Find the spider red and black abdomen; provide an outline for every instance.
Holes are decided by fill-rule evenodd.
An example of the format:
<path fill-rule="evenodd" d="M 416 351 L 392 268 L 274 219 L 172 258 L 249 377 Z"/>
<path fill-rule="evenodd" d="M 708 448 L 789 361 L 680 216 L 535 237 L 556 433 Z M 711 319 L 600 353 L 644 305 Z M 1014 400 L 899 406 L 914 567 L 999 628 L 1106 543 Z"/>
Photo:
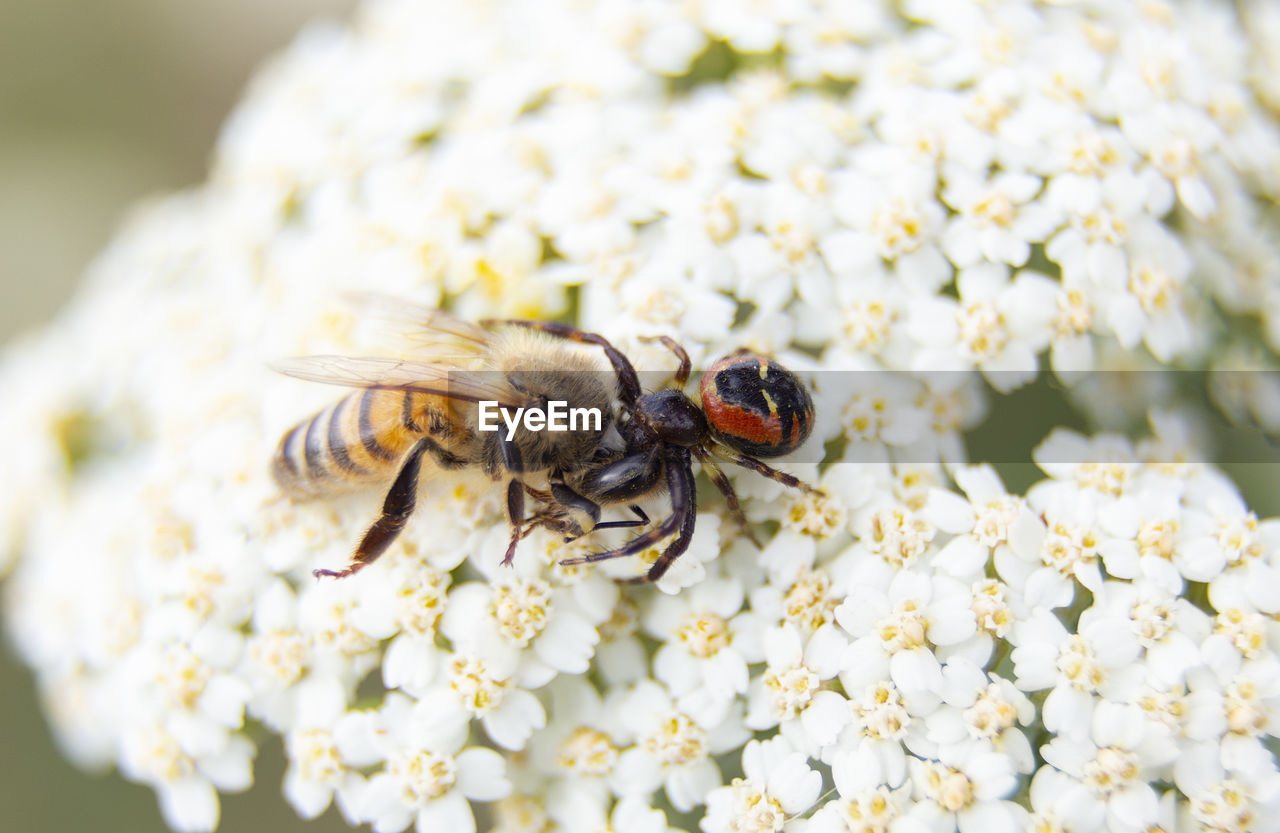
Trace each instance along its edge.
<path fill-rule="evenodd" d="M 814 405 L 808 390 L 794 373 L 767 357 L 748 353 L 738 353 L 716 361 L 703 375 L 700 384 L 702 405 L 712 431 L 719 440 L 741 452 L 756 457 L 776 457 L 790 453 L 802 445 L 812 430 L 814 419 Z"/>

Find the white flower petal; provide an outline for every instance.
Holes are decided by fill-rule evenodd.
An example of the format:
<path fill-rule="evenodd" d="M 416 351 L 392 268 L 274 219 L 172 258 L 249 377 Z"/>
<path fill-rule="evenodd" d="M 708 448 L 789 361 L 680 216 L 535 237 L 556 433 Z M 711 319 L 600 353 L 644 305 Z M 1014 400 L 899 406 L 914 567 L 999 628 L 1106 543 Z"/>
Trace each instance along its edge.
<path fill-rule="evenodd" d="M 546 726 L 546 714 L 540 701 L 530 692 L 520 689 L 515 689 L 505 693 L 500 705 L 484 714 L 482 721 L 488 735 L 498 745 L 509 750 L 522 750 L 533 732 Z"/>
<path fill-rule="evenodd" d="M 563 672 L 579 674 L 587 672 L 595 647 L 599 641 L 599 634 L 587 620 L 573 613 L 560 612 L 553 616 L 533 643 L 533 647 L 538 656 L 549 666 Z"/>
<path fill-rule="evenodd" d="M 416 833 L 437 833 L 442 830 L 451 833 L 475 833 L 475 820 L 469 804 L 458 792 L 450 791 L 442 796 L 429 801 L 418 811 L 415 828 Z"/>
<path fill-rule="evenodd" d="M 476 747 L 464 749 L 453 759 L 457 768 L 455 787 L 460 794 L 472 800 L 491 801 L 506 797 L 511 792 L 511 785 L 506 776 L 506 764 L 502 756 L 492 750 Z"/>
<path fill-rule="evenodd" d="M 160 809 L 167 825 L 173 830 L 182 833 L 202 833 L 213 830 L 218 825 L 220 809 L 217 795 L 212 785 L 205 779 L 192 776 L 163 784 L 158 791 Z"/>

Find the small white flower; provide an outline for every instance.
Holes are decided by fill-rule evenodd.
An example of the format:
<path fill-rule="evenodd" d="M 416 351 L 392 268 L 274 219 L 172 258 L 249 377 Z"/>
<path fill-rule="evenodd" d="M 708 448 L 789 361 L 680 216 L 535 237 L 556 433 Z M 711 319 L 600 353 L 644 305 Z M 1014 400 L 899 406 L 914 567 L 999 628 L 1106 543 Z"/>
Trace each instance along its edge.
<path fill-rule="evenodd" d="M 519 666 L 522 679 L 547 681 L 556 671 L 580 673 L 586 670 L 599 637 L 591 622 L 578 611 L 568 590 L 553 587 L 542 578 L 517 576 L 500 582 L 463 584 L 452 590 L 440 625 L 441 631 L 456 647 L 476 656 L 504 664 L 513 663 Z"/>
<path fill-rule="evenodd" d="M 942 682 L 941 666 L 931 647 L 957 644 L 975 634 L 976 624 L 968 588 L 952 580 L 905 569 L 893 577 L 888 587 L 884 589 L 860 582 L 836 611 L 836 619 L 854 638 L 843 656 L 840 676 L 846 690 L 855 691 L 885 676 L 889 676 L 915 709 L 927 708 L 926 703 L 936 703 L 941 696 Z"/>
<path fill-rule="evenodd" d="M 859 454 L 859 445 L 915 446 L 924 442 L 926 433 L 930 427 L 928 414 L 919 404 L 921 383 L 896 374 L 872 373 L 848 373 L 856 386 L 848 397 L 841 416 L 844 432 L 851 444 L 849 452 L 855 460 Z M 825 394 L 833 399 L 847 399 L 842 390 L 826 390 Z M 838 384 L 842 379 L 833 380 Z"/>
<path fill-rule="evenodd" d="M 529 743 L 530 763 L 541 772 L 550 773 L 560 769 L 567 776 L 566 781 L 581 780 L 591 782 L 608 777 L 617 763 L 621 748 L 622 725 L 618 715 L 606 710 L 599 694 L 589 682 L 578 677 L 560 676 L 548 686 L 551 697 L 551 718 L 545 729 L 534 734 Z"/>
<path fill-rule="evenodd" d="M 824 78 L 853 79 L 861 69 L 865 49 L 862 43 L 891 24 L 885 9 L 877 0 L 859 0 L 852 3 L 820 2 L 802 10 L 799 19 L 786 28 L 784 38 L 789 74 L 798 79 L 814 82 Z"/>
<path fill-rule="evenodd" d="M 752 686 L 748 693 L 747 727 L 758 730 L 767 729 L 782 723 L 782 733 L 790 739 L 794 747 L 817 757 L 821 749 L 834 743 L 850 717 L 848 703 L 840 694 L 823 688 L 823 681 L 836 677 L 847 642 L 835 626 L 827 625 L 817 629 L 805 643 L 799 630 L 792 626 L 768 629 L 763 635 L 766 671 Z"/>
<path fill-rule="evenodd" d="M 168 825 L 176 831 L 211 831 L 218 825 L 219 803 L 216 790 L 240 791 L 252 785 L 251 762 L 254 749 L 247 739 L 237 736 L 224 737 L 222 747 L 197 759 L 184 751 L 178 738 L 160 725 L 144 721 L 122 732 L 119 764 L 127 778 L 151 785 L 157 792 L 161 811 Z"/>
<path fill-rule="evenodd" d="M 1122 684 L 1138 651 L 1127 622 L 1119 619 L 1098 621 L 1089 634 L 1070 634 L 1051 612 L 1041 607 L 1015 627 L 1012 642 L 1017 646 L 1012 653 L 1018 688 L 1028 692 L 1052 688 L 1043 705 L 1042 718 L 1050 731 L 1078 734 L 1086 731 L 1098 697 L 1106 694 L 1112 685 Z"/>
<path fill-rule="evenodd" d="M 513 750 L 522 750 L 532 733 L 546 725 L 546 715 L 541 703 L 531 692 L 515 686 L 512 678 L 514 667 L 501 661 L 455 653 L 445 661 L 443 670 L 448 683 L 449 693 L 440 688 L 424 693 L 420 702 L 431 704 L 439 720 L 450 719 L 445 716 L 457 712 L 480 719 L 489 737 L 500 747 Z"/>
<path fill-rule="evenodd" d="M 968 503 L 947 490 L 935 489 L 930 492 L 925 514 L 940 530 L 955 534 L 954 538 L 940 549 L 934 560 L 935 565 L 956 578 L 972 577 L 984 570 L 994 551 L 1003 548 L 1012 550 L 1014 555 L 1028 561 L 1039 551 L 1045 528 L 1024 501 L 1007 493 L 994 470 L 989 465 L 958 468 L 953 476 L 968 498 Z"/>
<path fill-rule="evenodd" d="M 1110 624 L 1107 628 L 1112 637 L 1127 643 L 1132 639 L 1140 649 L 1142 656 L 1155 682 L 1163 688 L 1169 688 L 1182 683 L 1187 670 L 1201 663 L 1199 645 L 1209 633 L 1211 625 L 1208 617 L 1184 599 L 1174 598 L 1146 583 L 1125 584 L 1118 582 L 1107 582 L 1096 597 L 1094 606 L 1082 614 L 1079 629 L 1083 634 L 1091 629 L 1094 621 L 1129 619 L 1129 633 L 1116 633 Z"/>
<path fill-rule="evenodd" d="M 1046 244 L 1046 253 L 1049 259 L 1060 265 L 1066 278 L 1081 277 L 1104 291 L 1126 286 L 1127 271 L 1124 245 L 1136 226 L 1151 222 L 1143 216 L 1143 189 L 1136 175 L 1127 172 L 1104 178 L 1100 192 L 1082 192 L 1076 188 L 1057 187 L 1056 181 L 1050 185 L 1048 196 L 1051 203 L 1066 213 L 1067 223 Z M 1123 343 L 1136 343 L 1132 329 L 1125 329 L 1122 321 L 1111 325 Z"/>
<path fill-rule="evenodd" d="M 911 815 L 934 830 L 958 830 L 962 833 L 983 830 L 1014 831 L 1019 829 L 1024 810 L 1010 801 L 1004 800 L 1014 789 L 1016 782 L 1012 761 L 1002 754 L 983 751 L 974 753 L 954 753 L 939 761 L 925 761 L 911 757 L 909 770 L 914 792 L 923 799 L 912 808 Z"/>
<path fill-rule="evenodd" d="M 1047 762 L 1073 778 L 1076 783 L 1067 789 L 1067 802 L 1071 808 L 1067 822 L 1096 829 L 1104 823 L 1111 830 L 1141 830 L 1154 823 L 1158 809 L 1157 796 L 1148 782 L 1158 767 L 1171 763 L 1178 757 L 1178 750 L 1173 743 L 1149 743 L 1146 724 L 1136 707 L 1102 701 L 1093 712 L 1087 736 L 1073 738 L 1060 735 L 1041 748 L 1041 753 Z"/>
<path fill-rule="evenodd" d="M 1049 323 L 1057 316 L 1057 292 L 1055 284 L 1044 275 L 1028 270 L 1021 272 L 1011 282 L 1007 266 L 985 262 L 962 270 L 957 279 L 960 301 L 935 297 L 917 306 L 912 313 L 908 328 L 922 348 L 913 359 L 913 367 L 921 371 L 981 369 L 989 383 L 1000 392 L 1006 393 L 1034 380 L 1038 364 L 1036 356 L 1048 343 Z"/>
<path fill-rule="evenodd" d="M 1150 163 L 1176 190 L 1180 202 L 1196 218 L 1202 220 L 1209 218 L 1217 211 L 1217 205 L 1200 159 L 1220 141 L 1221 135 L 1206 113 L 1183 107 L 1158 106 L 1147 111 L 1122 118 L 1121 128 L 1134 147 L 1145 155 Z"/>
<path fill-rule="evenodd" d="M 931 550 L 931 543 L 938 530 L 923 515 L 893 501 L 886 500 L 865 506 L 854 516 L 852 524 L 858 541 L 853 548 L 854 554 L 874 556 L 877 571 L 882 574 L 888 569 L 910 567 L 923 560 Z"/>
<path fill-rule="evenodd" d="M 885 831 L 902 824 L 911 806 L 910 785 L 904 785 L 906 774 L 905 760 L 894 772 L 887 772 L 868 745 L 863 744 L 855 750 L 841 750 L 832 761 L 832 775 L 839 797 L 822 804 L 811 816 L 810 829 L 820 833 L 845 833 L 849 831 Z"/>
<path fill-rule="evenodd" d="M 833 178 L 832 204 L 836 215 L 848 228 L 834 231 L 820 242 L 824 251 L 872 251 L 896 265 L 895 274 L 912 292 L 932 293 L 948 279 L 950 271 L 935 241 L 942 229 L 945 212 L 932 196 L 936 183 L 936 174 L 922 167 L 905 165 L 890 176 L 874 176 L 859 170 L 849 170 Z"/>
<path fill-rule="evenodd" d="M 834 289 L 835 303 L 826 308 L 814 309 L 814 316 L 832 319 L 822 326 L 832 333 L 832 341 L 827 353 L 833 367 L 857 367 L 859 358 L 875 356 L 888 368 L 907 368 L 912 344 L 901 324 L 908 315 L 911 297 L 903 286 L 885 273 L 879 254 L 866 246 L 866 241 L 833 236 L 824 239 L 822 253 L 833 272 L 839 277 Z"/>
<path fill-rule="evenodd" d="M 398 688 L 415 695 L 421 695 L 430 684 L 441 661 L 440 653 L 435 644 L 438 623 L 444 609 L 449 583 L 448 576 L 421 564 L 402 568 L 392 568 L 387 575 L 387 582 L 397 593 L 390 603 L 396 605 L 399 632 L 387 647 L 382 666 L 384 684 L 390 689 Z"/>
<path fill-rule="evenodd" d="M 949 223 L 942 237 L 943 250 L 957 267 L 964 268 L 975 265 L 981 259 L 1022 267 L 1029 257 L 1032 243 L 1042 242 L 1057 226 L 1059 219 L 1049 206 L 1041 202 L 1031 202 L 1043 186 L 1040 179 L 1029 174 L 1003 172 L 984 182 L 971 171 L 957 167 L 946 170 L 947 185 L 943 192 L 945 202 L 961 213 Z"/>
<path fill-rule="evenodd" d="M 710 33 L 731 43 L 736 50 L 748 53 L 769 51 L 775 47 L 782 35 L 784 24 L 789 22 L 798 14 L 800 5 L 792 0 L 755 0 L 750 3 L 735 3 L 728 0 L 713 0 L 706 5 L 703 24 Z"/>
<path fill-rule="evenodd" d="M 355 808 L 357 816 L 380 833 L 397 833 L 413 822 L 419 832 L 444 829 L 473 833 L 476 823 L 468 800 L 490 801 L 504 797 L 511 791 L 502 757 L 491 750 L 478 747 L 463 748 L 466 737 L 466 720 L 442 720 L 425 701 L 415 705 L 405 697 L 390 694 L 378 714 L 369 742 L 377 749 L 383 768 L 371 776 Z"/>
<path fill-rule="evenodd" d="M 789 819 L 809 809 L 818 799 L 822 784 L 821 775 L 807 766 L 803 754 L 793 751 L 786 739 L 777 737 L 765 742 L 753 740 L 744 747 L 742 762 L 745 777 L 736 779 L 730 785 L 716 789 L 707 798 L 708 810 L 699 827 L 706 833 L 728 833 L 733 830 L 770 832 L 790 829 L 795 826 Z"/>
<path fill-rule="evenodd" d="M 744 600 L 741 585 L 734 579 L 712 579 L 703 582 L 677 596 L 662 595 L 654 599 L 642 618 L 645 630 L 663 643 L 653 661 L 654 676 L 668 686 L 682 710 L 704 725 L 717 725 L 734 697 L 747 691 L 749 663 L 763 659 L 759 639 L 759 623 L 753 613 L 740 611 Z"/>
<path fill-rule="evenodd" d="M 570 798 L 560 798 L 560 806 L 554 816 L 567 833 L 595 833 L 602 830 L 609 830 L 615 833 L 676 833 L 667 826 L 665 814 L 638 796 L 625 796 L 616 801 L 611 812 L 606 810 L 607 804 L 602 801 L 593 801 L 591 797 L 579 793 Z"/>
<path fill-rule="evenodd" d="M 1280 777 L 1272 760 L 1269 768 L 1261 772 L 1231 772 L 1224 766 L 1215 744 L 1201 744 L 1190 749 L 1180 756 L 1175 768 L 1174 782 L 1189 799 L 1188 814 L 1194 822 L 1210 829 L 1233 831 L 1278 829 L 1274 809 L 1280 801 Z"/>
<path fill-rule="evenodd" d="M 284 779 L 284 794 L 303 818 L 315 818 L 325 811 L 336 794 L 347 821 L 354 823 L 353 806 L 365 783 L 357 768 L 375 763 L 378 759 L 377 750 L 369 741 L 368 723 L 373 717 L 365 712 L 344 712 L 346 704 L 342 689 L 332 681 L 319 680 L 299 687 L 299 717 L 285 738 L 285 747 L 289 762 Z"/>
<path fill-rule="evenodd" d="M 723 785 L 723 777 L 713 756 L 738 747 L 747 739 L 749 732 L 743 723 L 741 709 L 730 709 L 718 725 L 703 725 L 680 710 L 669 693 L 661 686 L 650 681 L 640 683 L 618 702 L 620 721 L 634 737 L 634 744 L 622 752 L 611 774 L 613 790 L 621 795 L 642 795 L 662 787 L 673 807 L 683 812 L 705 802 L 707 794 Z"/>
<path fill-rule="evenodd" d="M 978 746 L 1007 755 L 1020 772 L 1029 772 L 1033 767 L 1033 753 L 1029 742 L 1018 726 L 1030 723 L 1035 715 L 1035 709 L 1030 700 L 1009 681 L 993 674 L 986 674 L 977 666 L 963 659 L 952 659 L 944 668 L 945 691 L 943 705 L 926 718 L 929 739 L 939 745 L 939 754 L 945 758 L 952 747 Z"/>

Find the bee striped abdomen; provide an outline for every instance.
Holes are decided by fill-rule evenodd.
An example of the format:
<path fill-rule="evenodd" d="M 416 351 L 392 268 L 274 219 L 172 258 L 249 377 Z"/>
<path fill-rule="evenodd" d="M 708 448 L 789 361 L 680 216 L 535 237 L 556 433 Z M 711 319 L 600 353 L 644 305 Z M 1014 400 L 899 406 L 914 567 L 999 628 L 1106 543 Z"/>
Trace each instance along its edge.
<path fill-rule="evenodd" d="M 294 497 L 312 497 L 389 479 L 397 470 L 399 462 L 416 439 L 441 421 L 437 412 L 442 404 L 436 396 L 397 390 L 367 389 L 352 393 L 285 433 L 274 455 L 272 469 L 274 477 L 284 491 Z M 448 446 L 448 438 L 440 438 Z"/>

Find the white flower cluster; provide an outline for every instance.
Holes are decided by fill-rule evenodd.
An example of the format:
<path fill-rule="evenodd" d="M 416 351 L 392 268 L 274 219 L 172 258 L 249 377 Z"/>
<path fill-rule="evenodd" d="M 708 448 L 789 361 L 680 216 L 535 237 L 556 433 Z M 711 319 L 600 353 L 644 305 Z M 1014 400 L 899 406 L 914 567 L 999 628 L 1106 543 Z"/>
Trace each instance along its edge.
<path fill-rule="evenodd" d="M 283 794 L 305 818 L 331 806 L 380 833 L 475 830 L 478 816 L 496 833 L 656 833 L 697 824 L 703 832 L 1280 830 L 1280 777 L 1275 756 L 1280 700 L 1280 523 L 1258 520 L 1219 471 L 1191 460 L 1191 424 L 1157 411 L 1148 441 L 1056 431 L 1036 451 L 1047 481 L 1010 495 L 992 466 L 963 464 L 963 435 L 988 413 L 978 376 L 907 374 L 971 370 L 1002 394 L 1034 379 L 1042 356 L 1058 374 L 1118 366 L 1267 367 L 1280 347 L 1280 12 L 1272 2 L 869 0 L 484 0 L 477 2 L 379 1 L 348 26 L 316 25 L 261 75 L 226 129 L 207 185 L 143 208 L 98 261 L 78 302 L 49 328 L 14 345 L 2 360 L 0 547 L 8 631 L 38 678 L 49 716 L 69 757 L 152 786 L 174 830 L 208 831 L 218 824 L 218 792 L 248 788 L 256 746 L 270 733 L 283 738 L 289 763 Z M 266 465 L 281 432 L 331 401 L 335 392 L 271 375 L 267 360 L 297 354 L 377 352 L 383 328 L 342 308 L 344 290 L 372 290 L 477 316 L 574 317 L 647 366 L 669 367 L 670 354 L 639 336 L 672 335 L 702 364 L 739 346 L 781 356 L 798 371 L 892 371 L 875 389 L 838 393 L 810 444 L 843 450 L 821 467 L 792 465 L 825 496 L 802 495 L 746 472 L 733 476 L 763 550 L 757 550 L 716 500 L 702 499 L 693 544 L 657 587 L 622 591 L 610 578 L 639 572 L 634 558 L 583 569 L 557 563 L 617 541 L 601 534 L 566 544 L 541 530 L 523 541 L 513 569 L 499 566 L 509 533 L 495 486 L 476 474 L 432 474 L 408 529 L 379 563 L 350 579 L 314 582 L 310 569 L 343 565 L 380 496 L 360 493 L 294 504 L 280 496 Z M 1230 401 L 1274 429 L 1276 390 L 1258 375 Z"/>

